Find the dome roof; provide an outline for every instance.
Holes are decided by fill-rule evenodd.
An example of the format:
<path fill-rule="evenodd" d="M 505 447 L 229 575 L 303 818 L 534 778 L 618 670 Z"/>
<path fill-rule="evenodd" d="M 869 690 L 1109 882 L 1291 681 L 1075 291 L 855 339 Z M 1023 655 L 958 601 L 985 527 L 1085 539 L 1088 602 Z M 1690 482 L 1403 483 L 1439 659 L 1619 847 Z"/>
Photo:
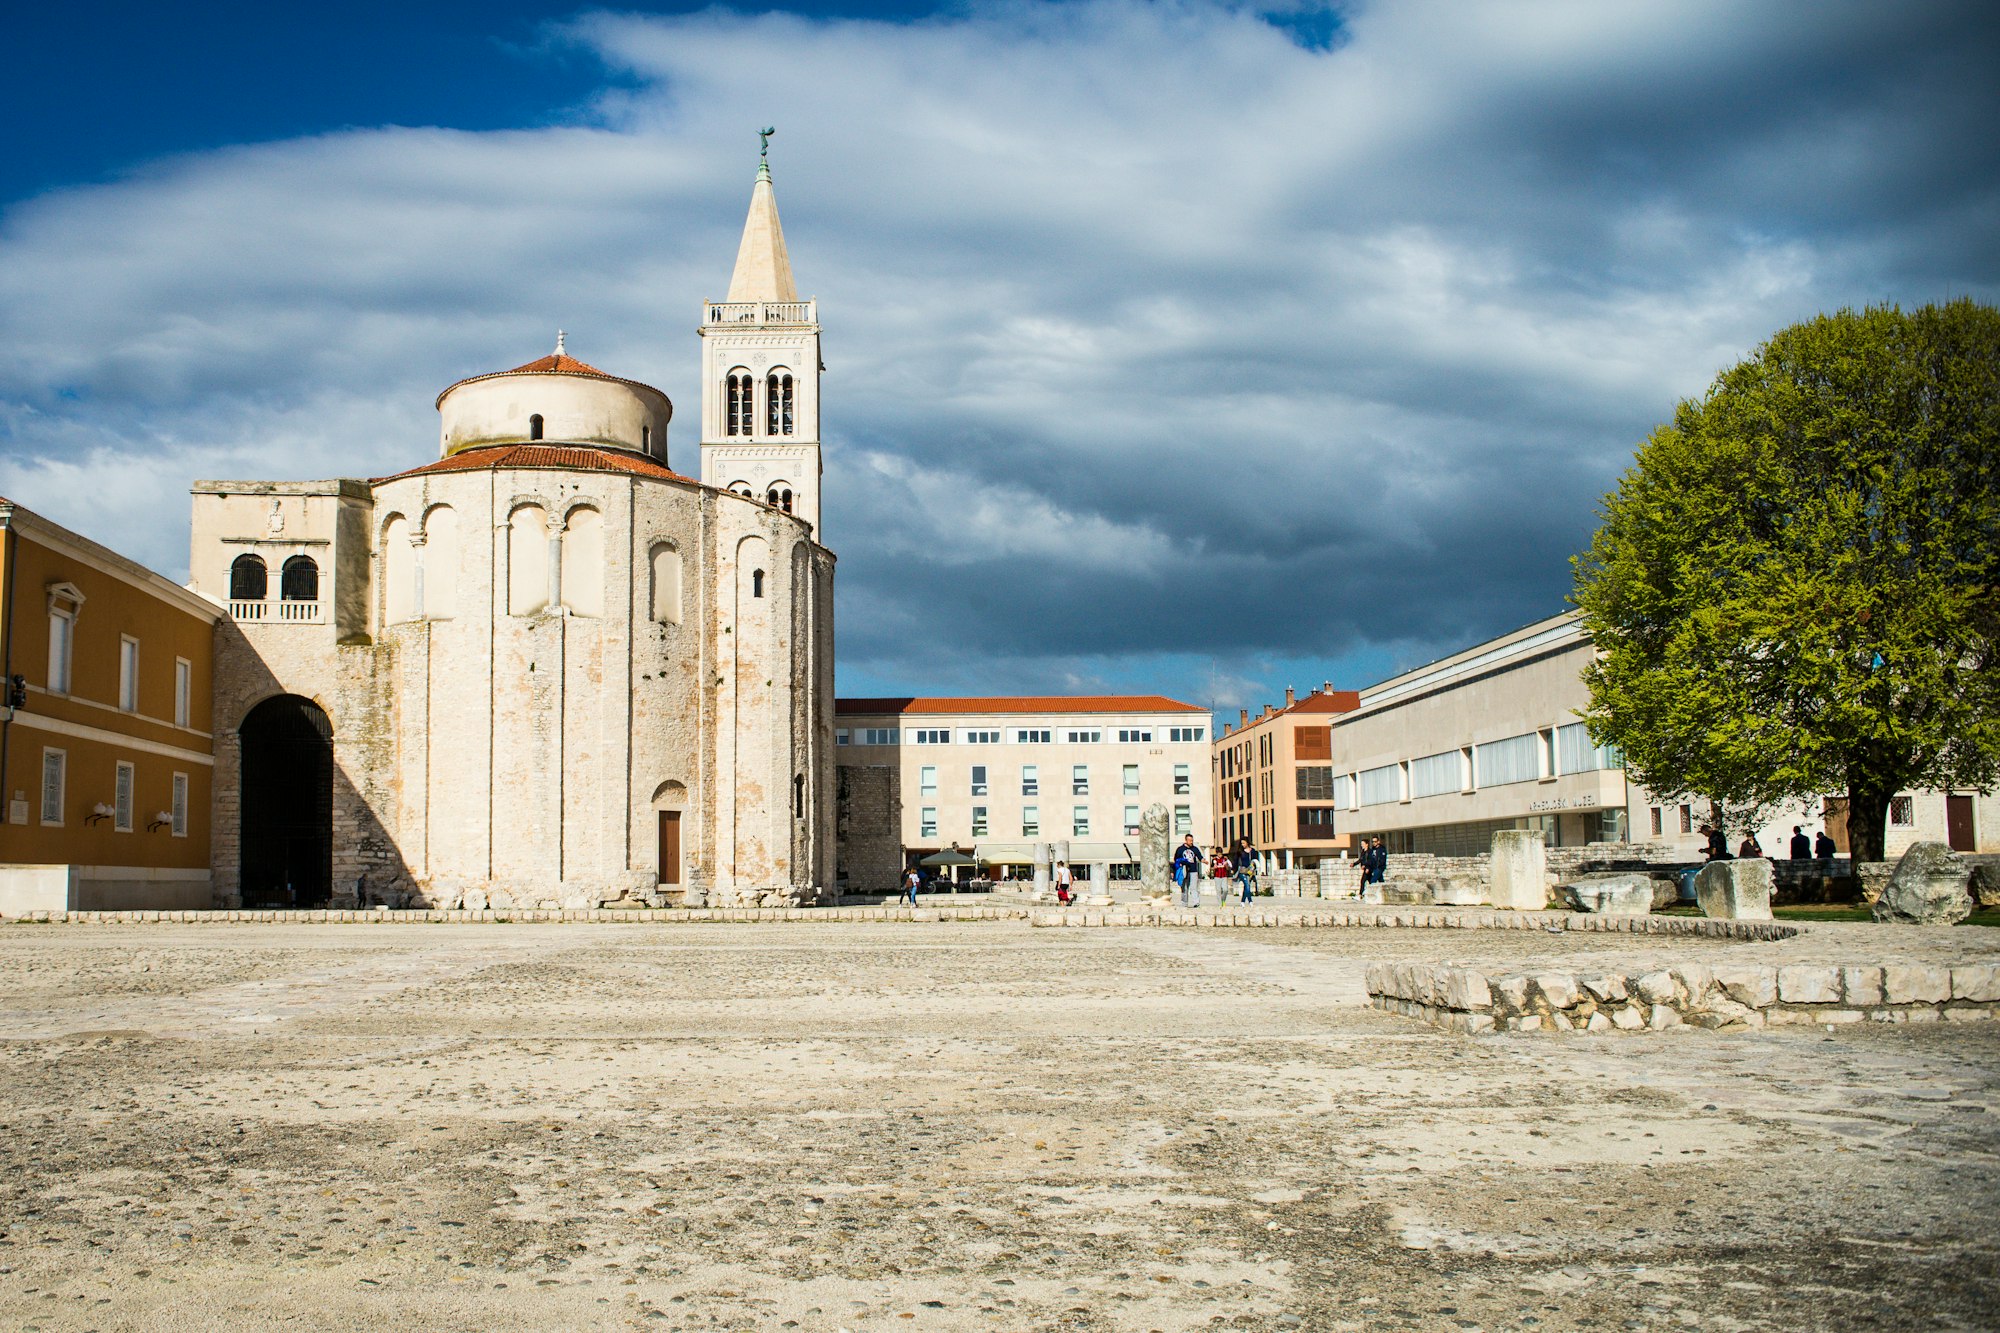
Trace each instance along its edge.
<path fill-rule="evenodd" d="M 500 444 L 543 443 L 637 451 L 663 466 L 667 460 L 667 430 L 674 410 L 668 397 L 654 386 L 608 374 L 567 354 L 560 333 L 553 353 L 508 370 L 470 377 L 456 382 L 439 394 L 435 403 L 441 418 L 441 454 L 447 457 L 462 450 Z"/>

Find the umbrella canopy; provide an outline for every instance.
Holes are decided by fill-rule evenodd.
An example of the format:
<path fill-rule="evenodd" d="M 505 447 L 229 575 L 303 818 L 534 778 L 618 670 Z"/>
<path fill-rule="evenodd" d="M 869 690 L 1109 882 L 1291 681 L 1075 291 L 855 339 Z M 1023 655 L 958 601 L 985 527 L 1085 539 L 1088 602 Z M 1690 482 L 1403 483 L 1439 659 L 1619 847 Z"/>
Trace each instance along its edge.
<path fill-rule="evenodd" d="M 929 867 L 958 866 L 968 866 L 980 864 L 976 858 L 953 849 L 947 849 L 921 859 L 919 865 Z"/>

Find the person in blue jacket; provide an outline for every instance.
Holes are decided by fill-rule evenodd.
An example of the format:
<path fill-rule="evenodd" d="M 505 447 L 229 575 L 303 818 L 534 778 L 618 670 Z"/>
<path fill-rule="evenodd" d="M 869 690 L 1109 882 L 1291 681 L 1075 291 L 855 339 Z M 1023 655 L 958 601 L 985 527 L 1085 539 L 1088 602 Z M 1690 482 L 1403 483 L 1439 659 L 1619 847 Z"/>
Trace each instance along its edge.
<path fill-rule="evenodd" d="M 1172 863 L 1172 872 L 1183 906 L 1198 906 L 1200 899 L 1200 879 L 1204 862 L 1203 854 L 1189 833 L 1184 836 L 1183 842 L 1175 852 Z"/>
<path fill-rule="evenodd" d="M 1253 900 L 1257 875 L 1256 862 L 1256 851 L 1247 838 L 1239 838 L 1236 849 L 1231 858 L 1233 878 L 1240 884 L 1242 896 L 1241 901 L 1247 904 Z"/>

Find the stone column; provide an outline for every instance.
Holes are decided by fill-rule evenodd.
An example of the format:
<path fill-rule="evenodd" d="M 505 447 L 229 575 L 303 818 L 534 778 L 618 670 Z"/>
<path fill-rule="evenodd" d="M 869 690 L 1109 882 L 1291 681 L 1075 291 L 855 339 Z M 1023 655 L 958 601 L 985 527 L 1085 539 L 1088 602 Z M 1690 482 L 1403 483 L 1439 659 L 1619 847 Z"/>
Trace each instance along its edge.
<path fill-rule="evenodd" d="M 1033 898 L 1039 901 L 1050 897 L 1051 849 L 1048 843 L 1039 841 L 1033 844 L 1032 856 L 1033 866 Z"/>
<path fill-rule="evenodd" d="M 1492 905 L 1497 908 L 1531 911 L 1543 910 L 1547 904 L 1545 836 L 1541 830 L 1501 830 L 1494 833 L 1492 847 Z"/>
<path fill-rule="evenodd" d="M 1171 862 L 1172 850 L 1170 813 L 1164 804 L 1156 803 L 1147 807 L 1142 813 L 1140 849 L 1140 890 L 1147 895 L 1172 891 Z"/>

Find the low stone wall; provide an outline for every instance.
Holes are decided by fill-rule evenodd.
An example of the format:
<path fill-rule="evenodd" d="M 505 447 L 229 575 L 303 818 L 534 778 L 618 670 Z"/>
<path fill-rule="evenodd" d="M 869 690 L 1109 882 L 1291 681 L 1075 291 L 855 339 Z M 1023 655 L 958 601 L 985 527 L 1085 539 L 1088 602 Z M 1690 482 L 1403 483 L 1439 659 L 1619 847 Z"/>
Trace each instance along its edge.
<path fill-rule="evenodd" d="M 1366 983 L 1372 1005 L 1460 1033 L 1666 1030 L 1686 1025 L 1714 1029 L 1821 1023 L 1974 1021 L 2000 1017 L 2000 964 L 1941 965 L 1915 964 L 1667 966 L 1638 973 L 1552 971 L 1492 972 L 1463 966 L 1377 963 L 1367 967 Z"/>

